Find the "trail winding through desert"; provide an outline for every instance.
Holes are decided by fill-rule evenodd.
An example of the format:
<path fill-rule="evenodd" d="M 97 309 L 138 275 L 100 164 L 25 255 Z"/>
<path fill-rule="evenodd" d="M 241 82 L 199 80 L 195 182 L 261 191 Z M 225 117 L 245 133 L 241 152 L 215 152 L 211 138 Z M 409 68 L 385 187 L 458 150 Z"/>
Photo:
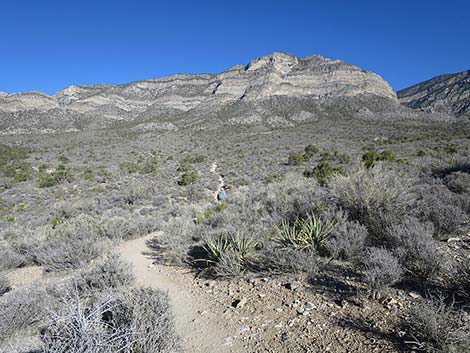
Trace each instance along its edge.
<path fill-rule="evenodd" d="M 148 236 L 128 241 L 120 245 L 117 250 L 121 257 L 133 265 L 137 286 L 154 288 L 167 292 L 174 315 L 177 333 L 181 338 L 184 351 L 188 353 L 197 352 L 210 353 L 241 352 L 237 348 L 233 338 L 236 333 L 236 328 L 230 326 L 228 322 L 211 311 L 211 303 L 205 298 L 191 290 L 191 285 L 194 275 L 186 273 L 182 270 L 160 265 L 154 265 L 152 258 L 148 253 L 147 241 L 158 235 L 158 233 L 153 233 Z"/>
<path fill-rule="evenodd" d="M 218 176 L 218 185 L 215 191 L 214 193 L 213 191 L 213 197 L 216 202 L 217 200 L 217 195 L 220 189 L 220 188 L 224 186 L 224 179 L 222 175 L 217 171 L 218 167 L 218 166 L 217 162 L 213 162 L 211 166 L 211 167 L 210 171 Z"/>

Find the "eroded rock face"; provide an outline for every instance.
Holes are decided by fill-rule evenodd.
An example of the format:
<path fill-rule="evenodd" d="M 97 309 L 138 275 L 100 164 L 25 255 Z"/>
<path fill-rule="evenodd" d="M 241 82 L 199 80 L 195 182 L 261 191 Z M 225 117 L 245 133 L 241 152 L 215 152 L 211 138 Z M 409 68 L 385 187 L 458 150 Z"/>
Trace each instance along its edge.
<path fill-rule="evenodd" d="M 0 94 L 0 129 L 12 128 L 12 124 L 24 124 L 38 128 L 53 128 L 60 121 L 61 128 L 68 124 L 70 128 L 105 127 L 117 121 L 136 122 L 158 121 L 163 124 L 173 119 L 187 119 L 194 124 L 202 124 L 204 116 L 213 116 L 223 120 L 228 124 L 240 123 L 245 125 L 263 122 L 263 115 L 269 114 L 270 105 L 277 104 L 280 99 L 298 99 L 319 100 L 340 97 L 352 97 L 366 95 L 388 99 L 392 102 L 398 102 L 395 94 L 387 82 L 375 74 L 337 60 L 328 59 L 318 55 L 302 58 L 297 58 L 289 54 L 276 52 L 251 61 L 247 66 L 237 65 L 219 74 L 181 74 L 118 85 L 71 86 L 52 96 L 37 92 L 32 92 L 13 94 Z M 273 115 L 279 118 L 270 121 L 267 125 L 275 125 L 283 121 L 281 125 L 288 126 L 292 122 L 285 120 L 287 116 Z M 304 108 L 297 111 L 292 111 L 292 116 L 299 117 Z M 47 121 L 38 118 L 45 114 L 49 114 Z"/>
<path fill-rule="evenodd" d="M 444 75 L 436 77 L 403 90 L 397 92 L 400 102 L 409 107 L 415 109 L 419 109 L 430 112 L 439 112 L 451 114 L 455 116 L 470 115 L 470 70 L 458 73 Z"/>

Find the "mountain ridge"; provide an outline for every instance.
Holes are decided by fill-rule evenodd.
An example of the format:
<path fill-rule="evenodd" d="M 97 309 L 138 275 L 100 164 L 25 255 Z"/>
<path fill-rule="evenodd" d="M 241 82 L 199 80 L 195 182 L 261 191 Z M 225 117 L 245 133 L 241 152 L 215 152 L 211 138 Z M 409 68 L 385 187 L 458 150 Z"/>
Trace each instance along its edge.
<path fill-rule="evenodd" d="M 457 116 L 470 115 L 470 69 L 465 71 L 454 73 L 440 75 L 416 84 L 407 88 L 398 91 L 397 95 L 401 103 L 413 109 L 419 109 L 428 112 L 442 112 Z"/>
<path fill-rule="evenodd" d="M 386 114 L 388 120 L 394 114 L 403 116 L 396 94 L 387 82 L 374 73 L 336 59 L 329 59 L 317 54 L 300 58 L 281 52 L 275 52 L 252 60 L 245 65 L 237 64 L 217 74 L 177 74 L 135 81 L 124 84 L 73 85 L 65 88 L 52 95 L 36 91 L 0 95 L 0 133 L 15 133 L 85 130 L 110 127 L 123 123 L 158 127 L 164 130 L 197 125 L 201 128 L 228 125 L 266 125 L 272 127 L 286 127 L 307 121 L 330 116 L 329 111 L 336 109 L 331 102 L 336 102 L 348 108 L 344 112 L 349 116 L 361 115 L 368 118 L 378 111 Z M 362 101 L 360 107 L 354 101 Z M 291 110 L 286 110 L 283 106 L 289 106 Z"/>

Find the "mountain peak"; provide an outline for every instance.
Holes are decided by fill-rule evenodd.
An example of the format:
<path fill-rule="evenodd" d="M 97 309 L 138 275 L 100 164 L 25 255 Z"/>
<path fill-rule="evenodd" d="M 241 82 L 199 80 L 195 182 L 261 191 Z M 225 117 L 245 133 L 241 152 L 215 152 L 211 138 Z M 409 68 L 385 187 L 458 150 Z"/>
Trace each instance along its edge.
<path fill-rule="evenodd" d="M 272 53 L 250 61 L 246 68 L 247 71 L 251 71 L 263 69 L 273 69 L 277 71 L 284 72 L 289 72 L 292 67 L 298 63 L 298 58 L 290 54 L 283 52 L 274 52 Z"/>

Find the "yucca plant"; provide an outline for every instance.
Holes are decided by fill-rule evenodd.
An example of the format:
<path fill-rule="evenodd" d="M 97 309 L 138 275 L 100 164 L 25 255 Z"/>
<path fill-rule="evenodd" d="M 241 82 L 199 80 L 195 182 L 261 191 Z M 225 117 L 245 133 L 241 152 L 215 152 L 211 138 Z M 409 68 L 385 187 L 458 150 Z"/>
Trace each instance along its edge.
<path fill-rule="evenodd" d="M 318 250 L 323 247 L 324 243 L 328 238 L 335 226 L 335 222 L 331 221 L 327 222 L 322 221 L 321 219 L 312 214 L 304 218 L 297 217 L 292 225 L 285 221 L 282 222 L 280 227 L 276 226 L 276 234 L 281 243 L 287 246 L 291 246 L 298 249 L 303 250 L 312 247 Z"/>
<path fill-rule="evenodd" d="M 231 244 L 230 239 L 227 235 L 222 235 L 218 237 L 209 237 L 205 239 L 203 247 L 209 257 L 209 261 L 214 262 L 218 262 L 223 254 L 227 251 Z"/>
<path fill-rule="evenodd" d="M 239 258 L 241 263 L 248 263 L 253 256 L 254 251 L 259 244 L 258 240 L 250 236 L 240 235 L 238 234 L 230 237 L 230 242 L 233 249 Z"/>
<path fill-rule="evenodd" d="M 225 235 L 225 234 L 218 237 L 212 237 L 206 238 L 203 246 L 208 258 L 195 260 L 198 261 L 204 261 L 208 266 L 200 273 L 204 273 L 207 271 L 215 270 L 216 275 L 226 274 L 234 275 L 234 273 L 239 273 L 243 272 L 250 267 L 254 256 L 254 252 L 259 242 L 258 240 L 252 237 L 238 234 L 234 235 Z"/>

